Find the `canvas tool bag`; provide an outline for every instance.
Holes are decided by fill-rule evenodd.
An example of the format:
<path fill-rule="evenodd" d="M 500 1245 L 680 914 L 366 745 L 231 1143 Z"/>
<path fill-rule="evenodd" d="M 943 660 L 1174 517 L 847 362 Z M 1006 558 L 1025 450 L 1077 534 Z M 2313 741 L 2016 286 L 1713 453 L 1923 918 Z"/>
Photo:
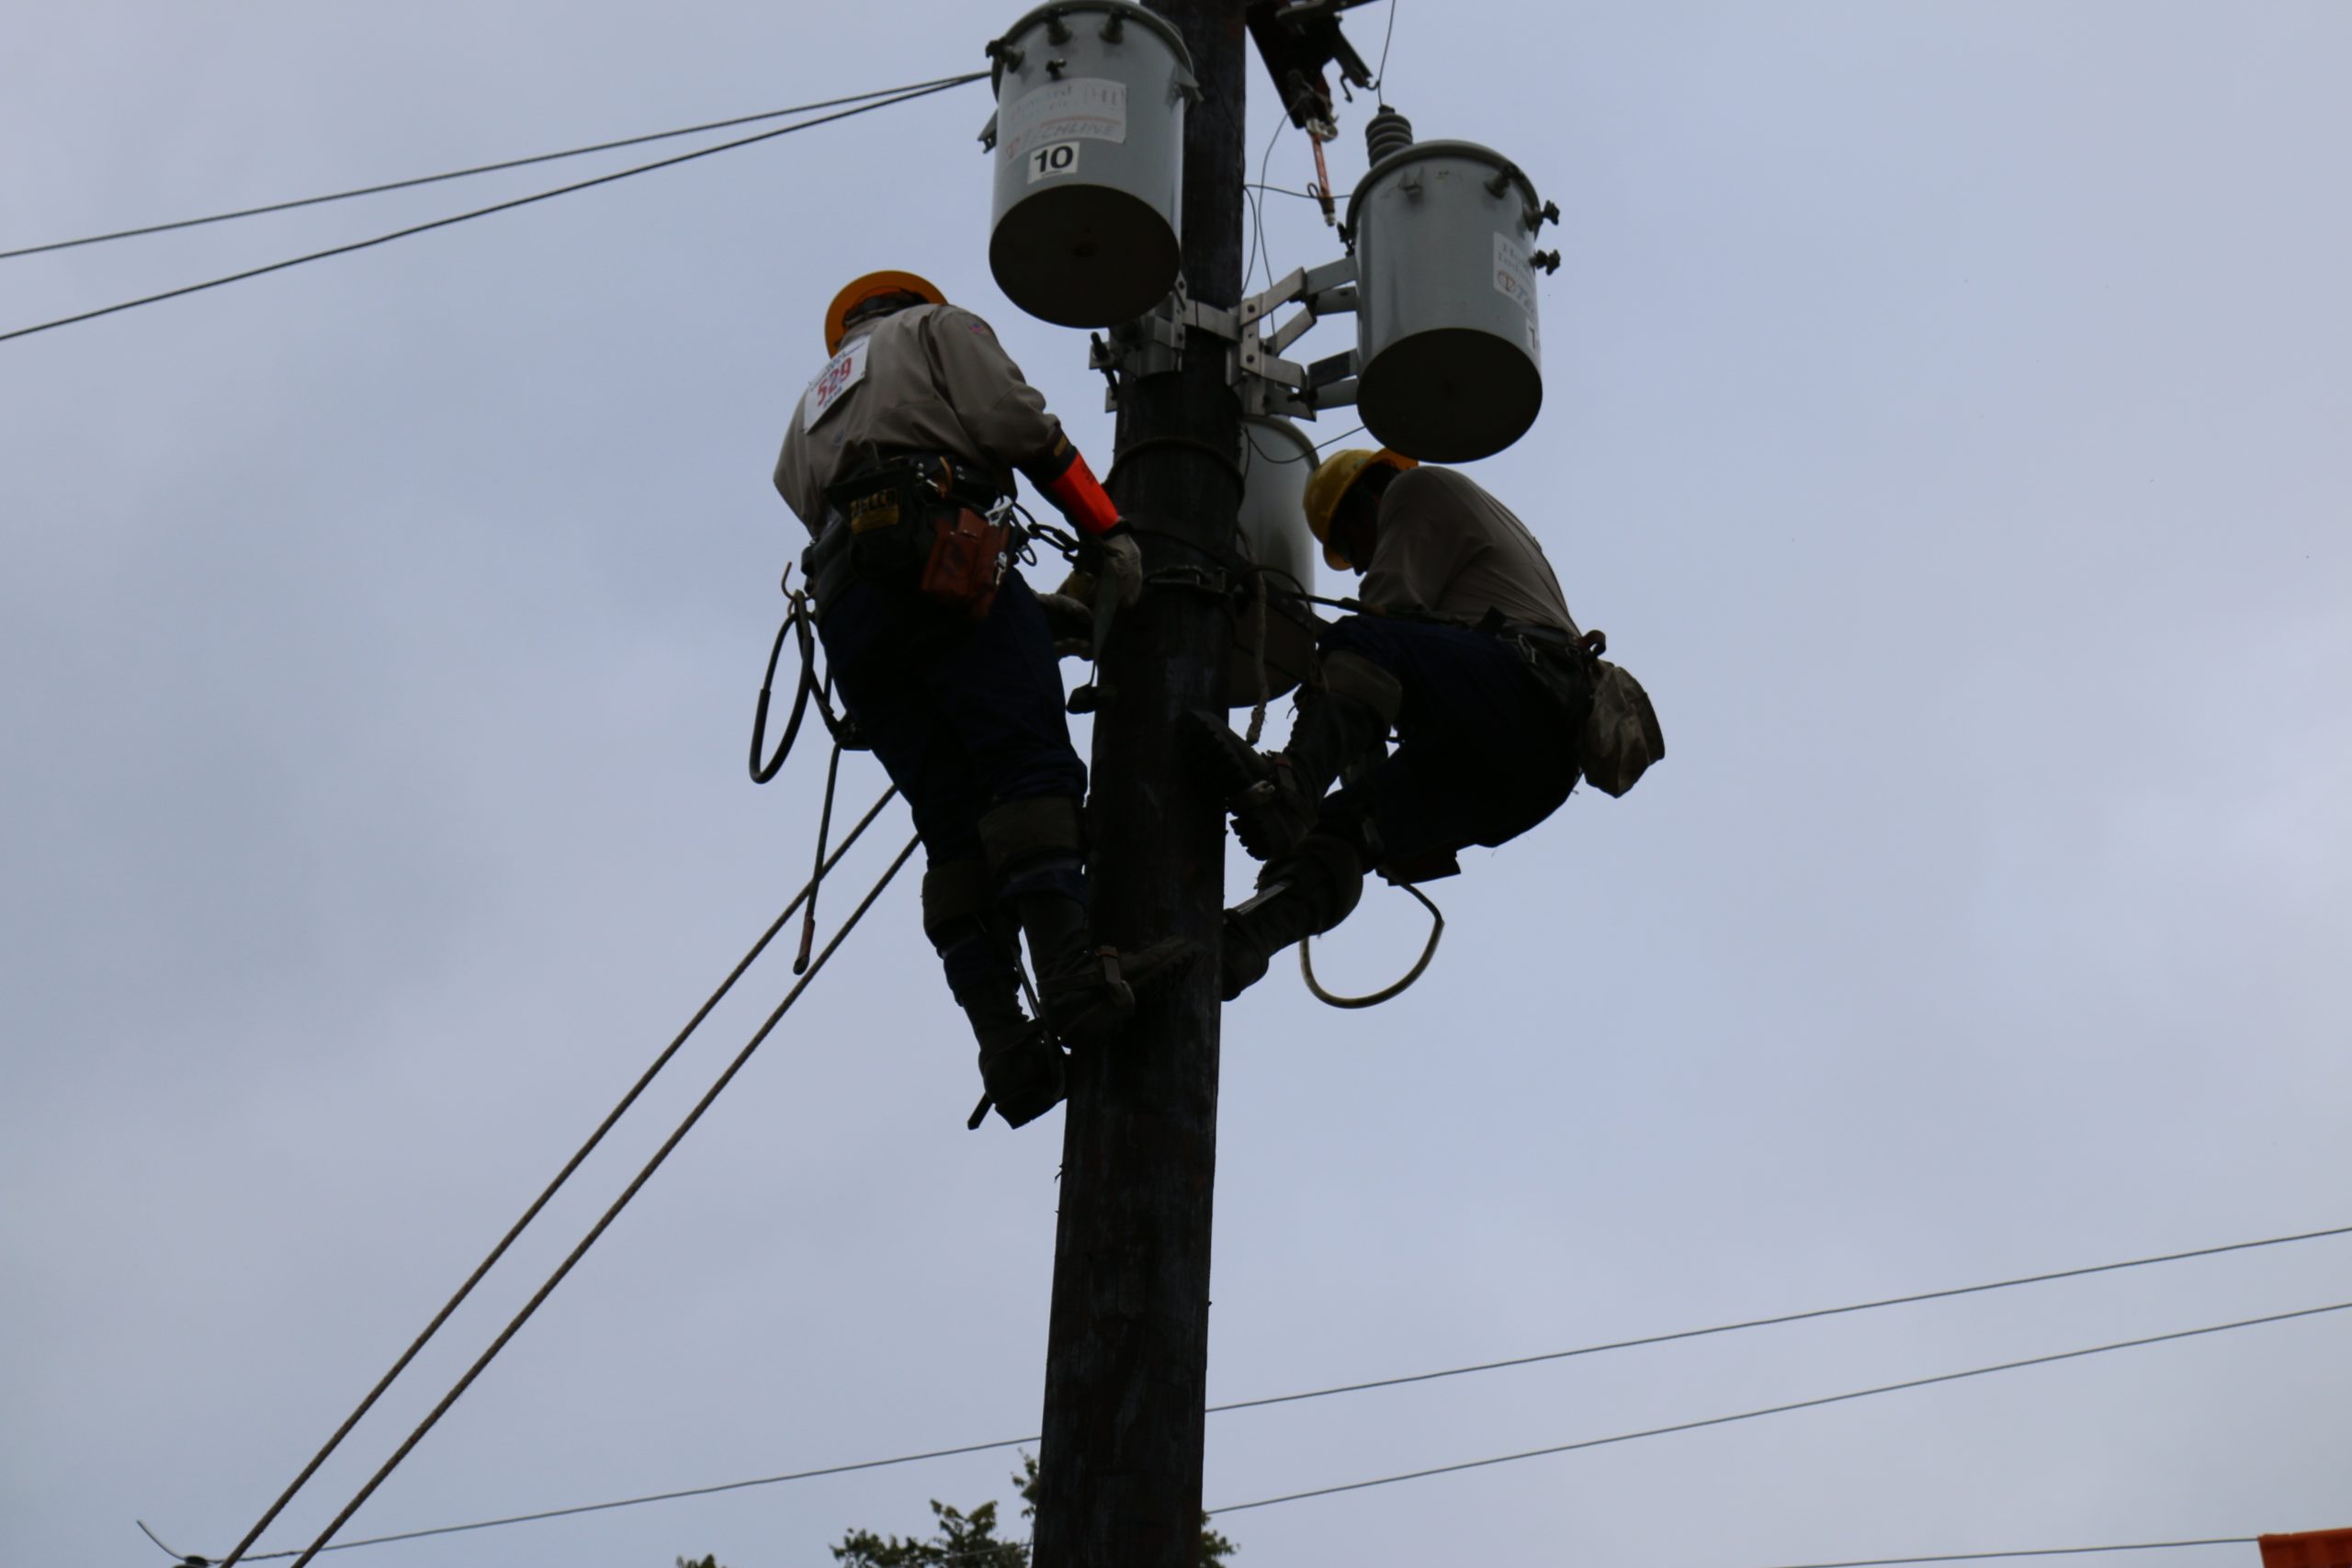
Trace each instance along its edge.
<path fill-rule="evenodd" d="M 1597 631 L 1585 635 L 1584 648 L 1591 668 L 1592 699 L 1578 739 L 1584 776 L 1595 787 L 1613 796 L 1623 796 L 1666 751 L 1662 731 L 1650 699 L 1636 679 L 1622 667 L 1599 656 L 1607 649 L 1605 635 Z"/>

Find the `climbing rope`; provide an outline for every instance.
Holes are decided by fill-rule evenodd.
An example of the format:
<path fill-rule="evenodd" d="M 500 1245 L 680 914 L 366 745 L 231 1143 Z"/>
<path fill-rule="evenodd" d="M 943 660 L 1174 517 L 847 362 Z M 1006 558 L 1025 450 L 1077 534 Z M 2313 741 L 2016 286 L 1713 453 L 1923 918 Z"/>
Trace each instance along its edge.
<path fill-rule="evenodd" d="M 814 892 L 816 877 L 780 913 L 528 1207 L 233 1550 L 221 1561 L 218 1568 L 233 1568 L 408 1366 L 680 1050 L 693 1033 Z M 408 1451 L 553 1288 L 552 1279 L 459 1385 L 301 1560 L 307 1563 Z M 849 832 L 830 859 L 820 863 L 820 875 L 845 856 L 898 792 L 894 786 L 887 789 Z M 682 1135 L 683 1126 L 558 1273 L 559 1280 Z M 912 840 L 824 951 L 827 957 L 915 848 Z M 719 1083 L 721 1088 L 807 985 L 804 979 L 793 990 Z M 699 1105 L 685 1125 L 701 1115 Z"/>
<path fill-rule="evenodd" d="M 1421 904 L 1432 917 L 1432 928 L 1419 959 L 1401 979 L 1375 992 L 1359 997 L 1343 997 L 1329 992 L 1317 980 L 1309 951 L 1313 938 L 1303 938 L 1299 943 L 1300 967 L 1307 988 L 1316 998 L 1331 1007 L 1346 1010 L 1366 1009 L 1389 1001 L 1411 987 L 1426 972 L 1438 948 L 1444 928 L 1444 918 L 1438 906 L 1412 884 L 1396 884 Z"/>

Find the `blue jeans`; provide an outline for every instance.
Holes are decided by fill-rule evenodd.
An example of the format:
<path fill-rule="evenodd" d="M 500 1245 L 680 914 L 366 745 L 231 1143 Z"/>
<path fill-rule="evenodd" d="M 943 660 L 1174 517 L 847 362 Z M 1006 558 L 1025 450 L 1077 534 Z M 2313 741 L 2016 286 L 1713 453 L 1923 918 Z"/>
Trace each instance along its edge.
<path fill-rule="evenodd" d="M 836 691 L 909 806 L 930 860 L 936 863 L 981 854 L 978 820 L 990 807 L 1005 801 L 1048 796 L 1082 800 L 1088 775 L 1069 739 L 1058 666 L 1042 609 L 1018 572 L 1008 572 L 986 617 L 977 624 L 921 600 L 910 591 L 883 590 L 853 579 L 819 625 Z M 1084 897 L 1083 873 L 1072 871 L 1067 891 Z"/>
<path fill-rule="evenodd" d="M 1541 823 L 1566 800 L 1578 776 L 1576 736 L 1560 705 L 1510 642 L 1469 628 L 1382 617 L 1347 616 L 1325 627 L 1317 640 L 1319 652 L 1352 651 L 1395 676 L 1403 688 L 1396 749 L 1363 783 L 1337 791 L 1325 803 L 1324 820 L 1342 831 L 1355 820 L 1368 820 L 1377 830 L 1382 856 L 1392 862 L 1508 841 Z"/>

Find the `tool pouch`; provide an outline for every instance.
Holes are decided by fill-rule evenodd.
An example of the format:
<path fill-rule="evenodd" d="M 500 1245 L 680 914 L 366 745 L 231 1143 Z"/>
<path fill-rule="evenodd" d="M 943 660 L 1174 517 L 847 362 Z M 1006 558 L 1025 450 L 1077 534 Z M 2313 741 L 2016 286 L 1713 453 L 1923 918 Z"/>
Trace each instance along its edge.
<path fill-rule="evenodd" d="M 987 615 L 1007 567 L 1012 530 L 1009 523 L 996 522 L 970 507 L 954 506 L 936 509 L 931 520 L 932 544 L 916 583 L 919 596 L 942 607 L 961 610 L 976 622 Z"/>
<path fill-rule="evenodd" d="M 1588 782 L 1612 796 L 1622 796 L 1634 786 L 1650 765 L 1667 754 L 1661 728 L 1646 693 L 1628 671 L 1599 656 L 1607 649 L 1605 635 L 1596 630 L 1584 636 L 1580 650 L 1589 666 L 1591 698 L 1578 736 L 1581 768 Z"/>
<path fill-rule="evenodd" d="M 854 576 L 877 587 L 901 588 L 912 579 L 918 567 L 918 526 L 927 512 L 914 484 L 900 481 L 848 500 L 844 512 L 849 530 L 848 552 Z"/>
<path fill-rule="evenodd" d="M 824 496 L 847 524 L 849 569 L 854 577 L 878 588 L 901 591 L 913 584 L 922 567 L 932 535 L 927 523 L 943 503 L 944 477 L 936 481 L 911 462 L 895 462 L 828 487 Z"/>

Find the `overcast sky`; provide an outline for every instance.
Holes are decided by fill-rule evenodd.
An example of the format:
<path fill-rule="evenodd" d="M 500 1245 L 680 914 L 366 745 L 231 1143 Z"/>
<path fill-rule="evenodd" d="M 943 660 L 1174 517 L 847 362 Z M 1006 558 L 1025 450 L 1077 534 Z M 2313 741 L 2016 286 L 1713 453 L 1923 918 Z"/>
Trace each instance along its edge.
<path fill-rule="evenodd" d="M 1418 988 L 1368 1014 L 1320 1009 L 1284 965 L 1227 1014 L 1211 1393 L 1226 1401 L 2352 1222 L 2352 205 L 2346 202 L 2352 11 L 2340 4 L 1398 4 L 1387 94 L 1420 131 L 1497 147 L 1561 206 L 1565 266 L 1543 282 L 1545 408 L 1525 440 L 1471 470 L 1540 533 L 1571 600 L 1657 697 L 1672 755 L 1623 801 L 1591 796 L 1441 886 L 1448 940 Z M 1112 435 L 1080 334 L 1023 319 L 989 281 L 980 86 L 300 270 L 0 345 L 1 575 L 0 1563 L 160 1565 L 134 1517 L 184 1551 L 225 1552 L 800 883 L 822 759 L 755 790 L 741 759 L 780 568 L 801 540 L 766 477 L 834 288 L 870 266 L 913 266 L 988 316 L 1102 469 Z M 919 931 L 910 875 L 601 1247 L 352 1526 L 366 1536 L 1035 1431 L 1061 1121 L 967 1135 L 971 1047 Z M 1244 1564 L 1718 1567 L 2352 1527 L 2352 1313 L 1231 1516 Z M 513 156 L 970 69 L 1014 6 L 81 4 L 13 6 L 0 61 L 0 248 Z M 2352 1238 L 1211 1418 L 1211 1506 L 2352 1298 Z M 354 1553 L 346 1565 L 821 1568 L 828 1541 L 1006 1494 L 1012 1450 Z M 533 1288 L 790 982 L 768 962 L 265 1544 L 306 1542 Z M 0 265 L 0 330 L 390 229 L 642 158 L 628 153 Z M 1418 911 L 1378 886 L 1324 953 L 1327 980 L 1369 989 L 1410 960 Z M 1311 203 L 1271 197 L 1264 233 L 1275 272 L 1338 253 Z M 829 931 L 907 833 L 895 807 L 826 894 Z M 1361 100 L 1330 153 L 1343 188 L 1363 170 Z M 2252 1567 L 2246 1547 L 2109 1561 Z M 1269 181 L 1311 178 L 1306 142 L 1283 136 Z M 1252 164 L 1277 119 L 1253 67 Z M 863 756 L 843 765 L 846 805 L 881 787 Z M 1347 22 L 1376 57 L 1385 6 Z"/>

